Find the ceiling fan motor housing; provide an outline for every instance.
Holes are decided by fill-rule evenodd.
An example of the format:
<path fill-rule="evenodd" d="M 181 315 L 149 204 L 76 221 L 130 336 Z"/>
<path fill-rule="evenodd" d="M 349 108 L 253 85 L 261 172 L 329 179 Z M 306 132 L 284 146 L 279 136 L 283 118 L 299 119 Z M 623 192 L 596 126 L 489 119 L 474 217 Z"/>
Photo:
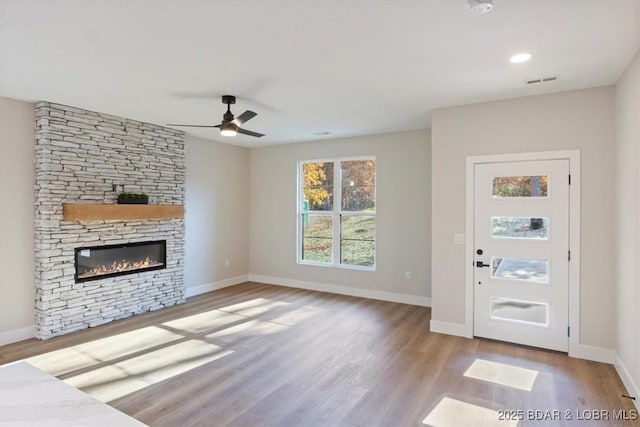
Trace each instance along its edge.
<path fill-rule="evenodd" d="M 230 110 L 230 106 L 231 104 L 235 104 L 236 100 L 235 96 L 229 95 L 223 95 L 222 98 L 222 102 L 227 105 L 227 110 L 224 114 L 223 119 L 223 124 L 228 123 L 234 120 L 234 116 L 231 112 Z"/>
<path fill-rule="evenodd" d="M 222 98 L 222 103 L 225 104 L 234 104 L 236 103 L 236 99 L 235 96 L 229 95 L 223 95 Z"/>

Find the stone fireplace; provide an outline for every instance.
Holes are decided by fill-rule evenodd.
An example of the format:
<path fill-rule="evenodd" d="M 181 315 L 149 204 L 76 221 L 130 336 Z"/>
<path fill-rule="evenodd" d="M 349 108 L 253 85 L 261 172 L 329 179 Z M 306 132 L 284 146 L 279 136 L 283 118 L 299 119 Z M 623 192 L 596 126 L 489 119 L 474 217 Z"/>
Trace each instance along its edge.
<path fill-rule="evenodd" d="M 35 108 L 36 131 L 35 152 L 36 183 L 35 188 L 36 336 L 43 339 L 102 324 L 136 314 L 184 302 L 184 218 L 155 219 L 151 218 L 118 219 L 64 220 L 63 204 L 86 204 L 109 205 L 116 203 L 117 191 L 148 194 L 151 205 L 182 205 L 184 200 L 185 162 L 183 132 L 147 123 L 47 102 L 38 102 Z M 138 250 L 149 243 L 163 242 L 161 250 L 155 249 L 140 259 L 127 260 L 127 257 L 139 258 Z M 119 255 L 111 250 L 120 249 Z"/>

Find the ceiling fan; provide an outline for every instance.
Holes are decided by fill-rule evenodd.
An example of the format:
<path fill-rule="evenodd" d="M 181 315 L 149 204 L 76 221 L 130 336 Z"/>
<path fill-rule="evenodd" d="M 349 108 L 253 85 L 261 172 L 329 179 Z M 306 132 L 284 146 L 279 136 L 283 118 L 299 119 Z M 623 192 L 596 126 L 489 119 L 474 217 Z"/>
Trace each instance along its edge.
<path fill-rule="evenodd" d="M 237 133 L 260 138 L 265 135 L 263 134 L 251 131 L 241 128 L 243 124 L 257 115 L 255 112 L 248 110 L 236 117 L 233 114 L 230 110 L 230 105 L 236 103 L 236 97 L 231 95 L 222 95 L 222 103 L 227 105 L 227 111 L 224 113 L 222 122 L 217 125 L 199 125 L 177 124 L 167 124 L 167 126 L 192 127 L 209 128 L 220 128 L 220 132 L 222 136 L 236 136 Z"/>

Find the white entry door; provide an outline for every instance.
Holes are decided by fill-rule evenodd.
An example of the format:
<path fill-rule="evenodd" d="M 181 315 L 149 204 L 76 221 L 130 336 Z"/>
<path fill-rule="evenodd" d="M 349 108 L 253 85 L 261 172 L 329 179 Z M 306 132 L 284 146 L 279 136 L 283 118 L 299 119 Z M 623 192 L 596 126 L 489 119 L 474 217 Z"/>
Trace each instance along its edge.
<path fill-rule="evenodd" d="M 474 335 L 509 342 L 568 352 L 569 234 L 569 160 L 545 160 L 476 164 L 474 174 L 474 215 Z"/>

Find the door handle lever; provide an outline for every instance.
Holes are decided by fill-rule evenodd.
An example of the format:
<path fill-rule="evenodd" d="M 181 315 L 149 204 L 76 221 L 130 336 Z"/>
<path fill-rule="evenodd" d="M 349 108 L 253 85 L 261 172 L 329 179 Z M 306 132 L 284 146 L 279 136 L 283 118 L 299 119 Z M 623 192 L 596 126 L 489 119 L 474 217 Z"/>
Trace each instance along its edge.
<path fill-rule="evenodd" d="M 485 267 L 490 267 L 490 264 L 486 264 L 481 261 L 476 261 L 476 267 L 480 268 Z"/>

